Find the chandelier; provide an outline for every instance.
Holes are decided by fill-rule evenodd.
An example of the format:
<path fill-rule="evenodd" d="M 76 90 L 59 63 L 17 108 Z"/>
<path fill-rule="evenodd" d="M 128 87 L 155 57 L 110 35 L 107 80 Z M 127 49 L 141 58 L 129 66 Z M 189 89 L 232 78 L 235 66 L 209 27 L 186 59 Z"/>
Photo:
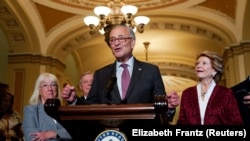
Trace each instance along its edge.
<path fill-rule="evenodd" d="M 137 12 L 137 7 L 132 5 L 126 5 L 121 1 L 123 0 L 110 0 L 112 1 L 107 4 L 107 6 L 98 6 L 94 8 L 94 13 L 99 17 L 93 16 L 86 16 L 83 21 L 90 29 L 90 34 L 95 34 L 97 30 L 98 31 L 102 34 L 106 33 L 105 32 L 105 27 L 109 25 L 112 25 L 125 24 L 130 27 L 134 29 L 134 31 L 138 31 L 139 33 L 143 33 L 144 31 L 144 27 L 150 20 L 148 17 L 144 16 L 138 16 L 134 17 L 134 16 Z"/>

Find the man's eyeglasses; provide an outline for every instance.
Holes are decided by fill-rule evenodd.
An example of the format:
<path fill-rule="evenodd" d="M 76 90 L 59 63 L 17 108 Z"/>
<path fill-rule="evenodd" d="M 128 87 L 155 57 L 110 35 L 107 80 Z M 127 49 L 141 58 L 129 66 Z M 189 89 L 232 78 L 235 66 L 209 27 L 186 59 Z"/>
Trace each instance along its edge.
<path fill-rule="evenodd" d="M 118 38 L 110 38 L 109 41 L 110 44 L 114 44 L 116 41 L 117 39 L 119 43 L 123 43 L 130 39 L 134 39 L 130 37 L 120 37 Z"/>
<path fill-rule="evenodd" d="M 41 84 L 40 87 L 43 88 L 50 88 L 48 87 L 53 88 L 57 88 L 57 84 L 56 83 L 53 83 L 49 84 Z"/>

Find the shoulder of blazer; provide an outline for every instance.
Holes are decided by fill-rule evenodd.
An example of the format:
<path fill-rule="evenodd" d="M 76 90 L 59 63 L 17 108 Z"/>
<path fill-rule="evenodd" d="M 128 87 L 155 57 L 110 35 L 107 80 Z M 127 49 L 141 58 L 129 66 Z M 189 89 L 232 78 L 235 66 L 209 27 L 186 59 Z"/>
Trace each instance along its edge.
<path fill-rule="evenodd" d="M 232 89 L 229 88 L 221 85 L 216 84 L 214 88 L 215 93 L 216 92 L 219 91 L 221 92 L 218 92 L 223 94 L 224 93 L 229 93 L 227 92 L 231 93 L 229 92 L 233 93 Z"/>
<path fill-rule="evenodd" d="M 196 89 L 197 85 L 196 85 L 189 87 L 183 90 L 183 92 L 192 92 L 192 94 L 195 90 L 196 92 Z"/>
<path fill-rule="evenodd" d="M 23 108 L 31 112 L 37 111 L 38 106 L 36 105 L 27 105 Z"/>
<path fill-rule="evenodd" d="M 146 62 L 141 61 L 136 59 L 135 57 L 134 59 L 134 66 L 139 66 L 139 67 L 143 66 L 148 67 L 159 67 L 157 65 Z"/>
<path fill-rule="evenodd" d="M 116 68 L 116 62 L 115 62 L 111 64 L 109 64 L 101 68 L 96 70 L 95 73 L 101 72 L 105 70 L 106 71 L 107 70 L 111 70 Z"/>
<path fill-rule="evenodd" d="M 231 88 L 234 92 L 235 93 L 241 92 L 242 89 L 245 89 L 246 91 L 250 91 L 250 86 L 249 88 L 250 84 L 250 76 L 249 76 L 244 80 L 242 81 L 231 87 Z"/>

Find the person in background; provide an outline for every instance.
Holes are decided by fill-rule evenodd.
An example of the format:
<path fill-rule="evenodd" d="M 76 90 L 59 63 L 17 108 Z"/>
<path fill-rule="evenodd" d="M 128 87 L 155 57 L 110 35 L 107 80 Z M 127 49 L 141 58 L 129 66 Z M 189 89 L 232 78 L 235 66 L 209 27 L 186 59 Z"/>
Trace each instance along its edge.
<path fill-rule="evenodd" d="M 85 100 L 86 100 L 88 95 L 91 88 L 92 83 L 93 79 L 93 74 L 90 72 L 86 72 L 82 74 L 80 79 L 79 86 L 80 90 L 81 90 L 83 95 L 80 97 L 80 100 L 84 101 Z"/>
<path fill-rule="evenodd" d="M 80 90 L 82 91 L 82 96 L 78 97 L 77 95 L 76 98 L 73 102 L 73 103 L 68 102 L 68 104 L 73 105 L 79 105 L 84 103 L 87 98 L 88 95 L 91 88 L 92 83 L 93 79 L 93 72 L 92 74 L 90 71 L 83 73 L 80 78 L 79 85 Z"/>
<path fill-rule="evenodd" d="M 9 92 L 5 89 L 1 89 L 0 92 L 0 141 L 22 141 L 23 139 L 23 133 L 21 127 L 21 119 L 20 115 L 17 111 L 13 110 L 14 100 L 14 95 Z"/>
<path fill-rule="evenodd" d="M 60 99 L 59 94 L 60 90 L 59 88 L 59 84 L 57 79 L 56 76 L 50 73 L 43 73 L 41 74 L 40 74 L 36 81 L 34 90 L 32 96 L 31 96 L 29 101 L 30 105 L 26 105 L 24 108 L 23 119 L 23 128 L 25 141 L 42 141 L 71 140 L 72 138 L 71 136 L 61 124 L 51 117 L 45 112 L 44 105 L 47 99 L 57 98 Z"/>
<path fill-rule="evenodd" d="M 117 25 L 106 28 L 105 39 L 107 44 L 111 50 L 115 58 L 115 62 L 95 71 L 94 76 L 93 82 L 87 99 L 87 103 L 112 104 L 121 104 L 150 103 L 154 103 L 154 95 L 166 95 L 165 89 L 159 68 L 155 65 L 140 61 L 135 58 L 132 53 L 136 42 L 136 38 L 133 29 L 125 25 Z M 170 93 L 166 96 L 166 100 L 168 103 L 168 119 L 171 121 L 175 113 L 175 107 L 179 105 L 179 96 L 175 92 Z M 69 102 L 73 102 L 76 98 L 76 91 L 74 87 L 70 85 L 66 85 L 68 86 L 64 87 L 61 94 L 63 99 Z M 122 76 L 123 68 L 121 64 L 126 64 L 129 72 L 130 81 L 127 92 L 124 94 L 125 96 L 122 95 Z"/>
<path fill-rule="evenodd" d="M 244 124 L 244 125 L 248 125 L 249 127 L 250 123 L 250 119 L 249 121 L 250 117 L 250 76 L 248 76 L 245 80 L 231 87 L 232 90 L 237 100 L 239 108 Z"/>
<path fill-rule="evenodd" d="M 240 114 L 236 99 L 233 94 L 232 90 L 226 87 L 218 85 L 219 80 L 220 80 L 223 73 L 223 60 L 217 53 L 209 51 L 204 51 L 199 54 L 196 61 L 195 69 L 198 80 L 199 80 L 197 85 L 186 89 L 183 91 L 181 100 L 179 116 L 177 123 L 179 125 L 242 125 L 243 123 Z"/>
<path fill-rule="evenodd" d="M 3 92 L 4 91 L 5 92 L 9 91 L 9 85 L 5 83 L 0 82 L 0 91 Z"/>

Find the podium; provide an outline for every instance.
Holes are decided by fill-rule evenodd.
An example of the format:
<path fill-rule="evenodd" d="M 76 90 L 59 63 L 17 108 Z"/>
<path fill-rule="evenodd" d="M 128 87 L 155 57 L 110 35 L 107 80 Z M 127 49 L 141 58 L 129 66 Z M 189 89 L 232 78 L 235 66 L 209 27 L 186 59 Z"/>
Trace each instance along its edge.
<path fill-rule="evenodd" d="M 45 110 L 47 114 L 55 119 L 64 126 L 71 135 L 74 141 L 94 141 L 97 136 L 103 131 L 109 129 L 121 131 L 128 139 L 131 133 L 131 129 L 134 128 L 140 129 L 143 128 L 152 128 L 158 126 L 164 126 L 168 124 L 167 115 L 167 104 L 164 96 L 157 96 L 154 103 L 142 104 L 93 104 L 87 105 L 65 106 L 61 106 L 59 99 L 50 99 L 46 101 L 45 106 Z"/>

